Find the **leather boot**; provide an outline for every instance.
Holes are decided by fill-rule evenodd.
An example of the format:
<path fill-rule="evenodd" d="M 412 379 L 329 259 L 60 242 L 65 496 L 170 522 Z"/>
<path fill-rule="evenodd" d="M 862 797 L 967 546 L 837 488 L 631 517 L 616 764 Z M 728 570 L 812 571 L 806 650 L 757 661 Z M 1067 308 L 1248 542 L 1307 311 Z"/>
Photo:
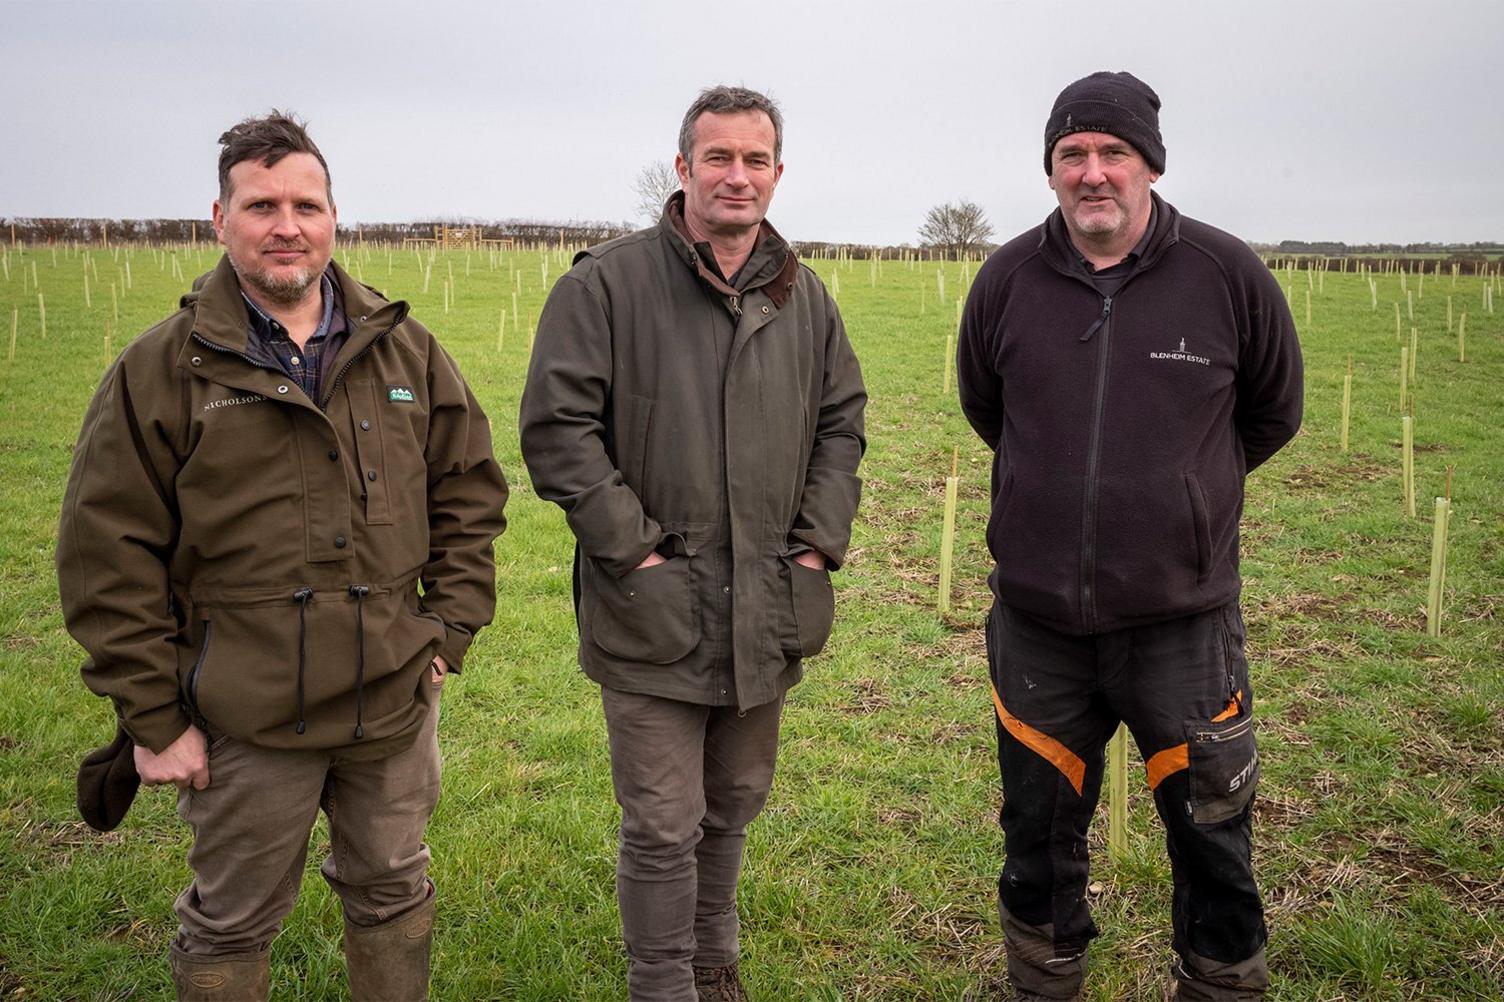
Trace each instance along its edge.
<path fill-rule="evenodd" d="M 267 1002 L 269 989 L 269 951 L 224 955 L 196 955 L 185 953 L 175 945 L 171 949 L 171 974 L 178 1002 Z"/>
<path fill-rule="evenodd" d="M 397 918 L 375 926 L 364 927 L 345 922 L 345 951 L 352 1002 L 427 1002 L 435 899 L 431 894 L 424 903 Z"/>
<path fill-rule="evenodd" d="M 740 981 L 738 964 L 734 962 L 729 965 L 712 968 L 694 967 L 694 978 L 698 1002 L 747 1002 L 748 997 Z"/>

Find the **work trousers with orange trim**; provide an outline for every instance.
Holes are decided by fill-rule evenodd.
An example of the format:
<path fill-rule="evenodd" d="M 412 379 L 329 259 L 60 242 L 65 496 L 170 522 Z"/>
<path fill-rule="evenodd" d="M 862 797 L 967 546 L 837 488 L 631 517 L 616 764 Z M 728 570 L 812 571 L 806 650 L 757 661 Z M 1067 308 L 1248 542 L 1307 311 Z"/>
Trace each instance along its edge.
<path fill-rule="evenodd" d="M 1011 977 L 1017 990 L 1052 999 L 1074 999 L 1084 975 L 1087 942 L 1097 934 L 1086 900 L 1088 877 L 1087 830 L 1099 796 L 1106 744 L 1121 721 L 1127 724 L 1147 765 L 1147 779 L 1165 827 L 1173 879 L 1172 920 L 1180 999 L 1254 998 L 1267 987 L 1263 909 L 1251 868 L 1251 815 L 1258 765 L 1242 619 L 1235 603 L 1191 616 L 1094 635 L 1067 635 L 999 603 L 988 618 L 987 637 L 1004 799 L 1000 815 L 1007 852 L 998 887 Z"/>

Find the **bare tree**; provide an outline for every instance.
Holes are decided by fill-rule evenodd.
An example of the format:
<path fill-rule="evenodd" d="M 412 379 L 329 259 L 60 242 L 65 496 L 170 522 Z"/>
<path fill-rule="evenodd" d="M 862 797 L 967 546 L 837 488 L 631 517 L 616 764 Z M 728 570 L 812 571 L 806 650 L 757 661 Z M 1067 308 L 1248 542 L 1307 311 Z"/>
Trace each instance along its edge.
<path fill-rule="evenodd" d="M 930 209 L 918 232 L 922 244 L 940 249 L 947 255 L 958 258 L 965 254 L 984 249 L 994 231 L 980 205 L 962 199 L 955 203 L 945 203 Z"/>
<path fill-rule="evenodd" d="M 638 215 L 646 219 L 650 224 L 658 220 L 668 198 L 681 187 L 679 178 L 672 164 L 665 161 L 654 161 L 642 168 L 633 182 L 633 190 L 637 197 L 636 207 Z"/>

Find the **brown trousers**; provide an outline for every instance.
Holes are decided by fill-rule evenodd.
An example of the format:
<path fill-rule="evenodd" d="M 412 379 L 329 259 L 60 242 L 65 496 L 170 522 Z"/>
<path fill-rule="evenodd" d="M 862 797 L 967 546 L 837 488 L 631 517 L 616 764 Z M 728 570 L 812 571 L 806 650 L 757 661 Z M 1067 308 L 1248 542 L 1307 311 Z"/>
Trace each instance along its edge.
<path fill-rule="evenodd" d="M 629 989 L 632 1002 L 695 1002 L 693 967 L 721 967 L 737 961 L 739 952 L 736 890 L 748 823 L 763 809 L 772 783 L 783 698 L 740 713 L 735 707 L 713 707 L 602 688 L 615 792 L 622 809 L 617 881 L 624 942 L 629 961 Z"/>
<path fill-rule="evenodd" d="M 269 945 L 296 902 L 316 813 L 322 808 L 329 820 L 331 852 L 320 871 L 341 899 L 346 918 L 356 926 L 373 926 L 396 918 L 425 901 L 431 892 L 426 870 L 431 855 L 422 836 L 439 796 L 441 760 L 437 741 L 438 699 L 412 747 L 384 758 L 356 762 L 331 751 L 292 751 L 261 748 L 225 736 L 212 739 L 209 756 L 210 787 L 179 793 L 178 813 L 193 829 L 193 843 L 187 858 L 195 878 L 174 904 L 180 923 L 176 946 L 190 955 L 220 955 L 261 951 Z"/>

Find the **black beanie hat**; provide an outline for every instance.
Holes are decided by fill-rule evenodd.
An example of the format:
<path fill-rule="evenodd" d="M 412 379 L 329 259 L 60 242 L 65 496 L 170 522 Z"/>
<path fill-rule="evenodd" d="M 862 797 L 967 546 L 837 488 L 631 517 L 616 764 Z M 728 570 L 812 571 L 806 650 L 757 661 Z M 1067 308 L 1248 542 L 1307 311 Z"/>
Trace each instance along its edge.
<path fill-rule="evenodd" d="M 1161 102 L 1153 89 L 1129 73 L 1100 71 L 1069 84 L 1057 97 L 1045 128 L 1044 166 L 1046 174 L 1052 173 L 1052 151 L 1057 142 L 1066 135 L 1079 132 L 1100 132 L 1117 136 L 1133 145 L 1156 174 L 1163 174 L 1165 167 L 1165 148 L 1159 129 L 1158 114 Z"/>

